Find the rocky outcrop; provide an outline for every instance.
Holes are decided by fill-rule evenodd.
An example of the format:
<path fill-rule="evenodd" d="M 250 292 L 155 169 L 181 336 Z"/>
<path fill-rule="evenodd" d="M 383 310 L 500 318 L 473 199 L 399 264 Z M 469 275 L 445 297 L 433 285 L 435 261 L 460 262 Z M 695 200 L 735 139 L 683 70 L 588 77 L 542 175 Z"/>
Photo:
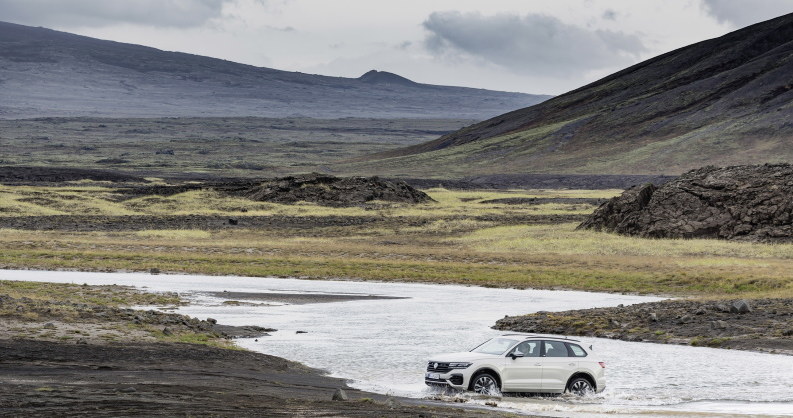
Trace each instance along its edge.
<path fill-rule="evenodd" d="M 433 201 L 428 195 L 414 188 L 402 181 L 394 181 L 384 180 L 377 177 L 349 177 L 343 178 L 315 173 L 296 176 L 292 176 L 270 180 L 241 192 L 243 196 L 253 200 L 288 204 L 301 201 L 319 204 L 325 206 L 355 206 L 374 201 L 382 201 L 408 203 L 419 203 Z"/>
<path fill-rule="evenodd" d="M 692 171 L 657 188 L 651 184 L 635 186 L 600 206 L 578 229 L 590 229 L 651 238 L 711 238 L 759 241 L 793 241 L 793 164 L 767 164 L 750 166 L 736 166 L 723 168 L 707 167 Z"/>
<path fill-rule="evenodd" d="M 624 306 L 575 310 L 560 312 L 540 312 L 519 316 L 508 316 L 498 320 L 493 328 L 500 330 L 531 333 L 609 338 L 630 341 L 639 341 L 748 350 L 793 355 L 793 299 L 705 300 L 671 300 Z"/>

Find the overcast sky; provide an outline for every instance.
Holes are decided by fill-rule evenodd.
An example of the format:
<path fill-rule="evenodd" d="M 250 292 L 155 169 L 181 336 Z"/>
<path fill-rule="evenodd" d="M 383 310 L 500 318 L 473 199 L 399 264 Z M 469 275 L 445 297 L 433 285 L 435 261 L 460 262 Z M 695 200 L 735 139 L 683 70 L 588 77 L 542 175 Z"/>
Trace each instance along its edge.
<path fill-rule="evenodd" d="M 403 0 L 399 1 L 371 0 L 0 0 L 0 20 L 61 30 L 99 38 L 146 45 L 167 50 L 188 52 L 278 69 L 356 78 L 371 69 L 395 72 L 418 82 L 536 93 L 559 94 L 656 55 L 793 11 L 793 0 Z"/>

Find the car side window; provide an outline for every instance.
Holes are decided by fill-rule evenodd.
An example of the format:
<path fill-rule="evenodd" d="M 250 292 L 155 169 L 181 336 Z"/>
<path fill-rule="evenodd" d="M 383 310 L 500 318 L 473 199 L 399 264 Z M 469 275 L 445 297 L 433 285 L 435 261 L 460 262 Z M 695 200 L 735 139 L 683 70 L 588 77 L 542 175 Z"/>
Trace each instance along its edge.
<path fill-rule="evenodd" d="M 567 344 L 570 349 L 571 356 L 578 357 L 586 357 L 587 355 L 586 351 L 581 347 L 578 345 L 570 343 Z"/>
<path fill-rule="evenodd" d="M 563 342 L 551 341 L 544 341 L 544 357 L 568 357 L 568 352 L 566 347 Z"/>
<path fill-rule="evenodd" d="M 516 346 L 515 349 L 511 352 L 516 354 L 521 353 L 525 357 L 540 357 L 540 341 L 525 341 Z"/>

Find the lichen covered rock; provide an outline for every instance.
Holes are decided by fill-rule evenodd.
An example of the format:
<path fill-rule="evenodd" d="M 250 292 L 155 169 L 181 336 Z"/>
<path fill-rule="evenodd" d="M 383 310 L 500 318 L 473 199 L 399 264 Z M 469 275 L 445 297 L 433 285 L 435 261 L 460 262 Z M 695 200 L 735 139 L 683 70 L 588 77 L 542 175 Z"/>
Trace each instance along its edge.
<path fill-rule="evenodd" d="M 374 201 L 380 201 L 410 203 L 419 203 L 433 201 L 428 195 L 414 188 L 402 181 L 393 181 L 381 179 L 377 177 L 339 177 L 313 173 L 302 175 L 285 177 L 266 181 L 254 187 L 243 191 L 242 195 L 253 200 L 288 204 L 301 201 L 314 203 L 325 206 L 355 206 Z"/>
<path fill-rule="evenodd" d="M 707 167 L 691 171 L 672 181 L 657 187 L 651 184 L 633 187 L 602 205 L 584 222 L 577 228 L 613 232 L 628 235 L 655 238 L 711 238 L 758 241 L 793 241 L 793 164 L 765 164 L 767 165 L 737 166 L 723 168 Z"/>

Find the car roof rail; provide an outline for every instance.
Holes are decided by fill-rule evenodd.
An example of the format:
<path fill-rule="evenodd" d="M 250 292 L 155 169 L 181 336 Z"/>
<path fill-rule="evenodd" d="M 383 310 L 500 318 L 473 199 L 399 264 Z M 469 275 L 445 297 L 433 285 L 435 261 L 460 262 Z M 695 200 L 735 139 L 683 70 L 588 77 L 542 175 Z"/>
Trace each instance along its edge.
<path fill-rule="evenodd" d="M 566 337 L 560 337 L 544 335 L 539 334 L 521 333 L 510 333 L 508 334 L 503 334 L 500 336 L 518 336 L 530 338 L 546 338 L 553 339 L 570 341 L 575 342 L 580 342 L 580 340 L 570 338 Z"/>

